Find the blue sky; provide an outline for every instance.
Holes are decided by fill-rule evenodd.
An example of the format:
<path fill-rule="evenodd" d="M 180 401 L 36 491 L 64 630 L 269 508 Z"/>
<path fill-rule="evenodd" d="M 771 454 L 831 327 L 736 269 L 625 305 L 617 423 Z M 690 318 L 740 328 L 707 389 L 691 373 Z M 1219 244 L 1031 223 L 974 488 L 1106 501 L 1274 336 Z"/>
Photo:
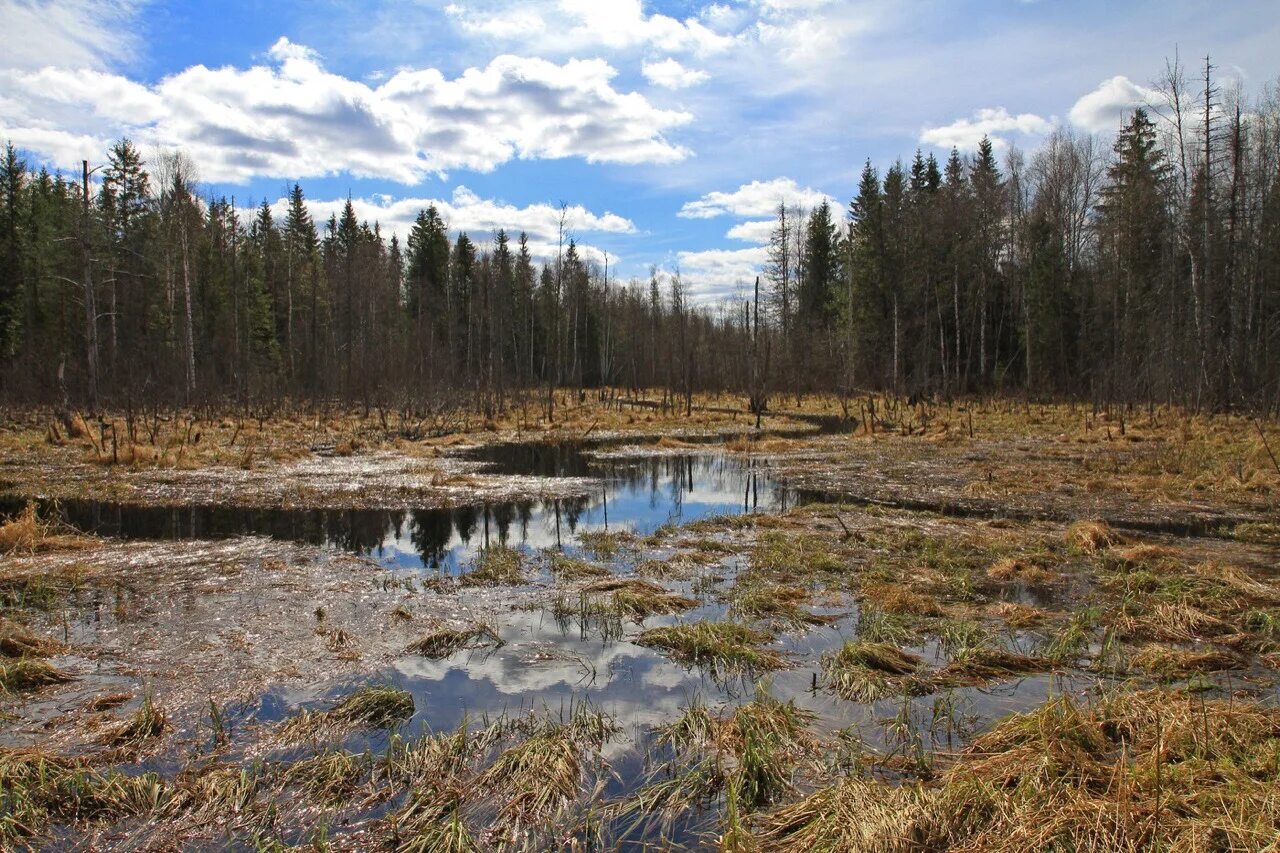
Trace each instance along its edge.
<path fill-rule="evenodd" d="M 882 168 L 920 147 L 944 155 L 954 144 L 967 151 L 986 132 L 1000 145 L 1032 150 L 1056 127 L 1107 135 L 1132 106 L 1154 97 L 1150 86 L 1176 48 L 1189 65 L 1211 52 L 1226 85 L 1237 79 L 1255 93 L 1280 75 L 1280 5 L 1274 0 L 1111 2 L 1050 0 L 760 0 L 715 3 L 626 0 L 435 0 L 173 3 L 138 0 L 0 0 L 0 136 L 14 141 L 32 161 L 70 168 L 84 158 L 99 162 L 109 141 L 127 133 L 148 153 L 181 147 L 194 157 L 207 191 L 247 201 L 278 200 L 290 182 L 300 180 L 320 219 L 351 194 L 361 214 L 400 234 L 425 202 L 437 200 L 453 225 L 483 240 L 498 226 L 527 231 L 542 252 L 554 241 L 558 204 L 567 203 L 572 236 L 622 277 L 645 276 L 650 264 L 681 272 L 701 299 L 716 299 L 747 283 L 762 258 L 768 211 L 782 199 L 808 206 L 827 196 L 846 205 L 866 157 Z"/>

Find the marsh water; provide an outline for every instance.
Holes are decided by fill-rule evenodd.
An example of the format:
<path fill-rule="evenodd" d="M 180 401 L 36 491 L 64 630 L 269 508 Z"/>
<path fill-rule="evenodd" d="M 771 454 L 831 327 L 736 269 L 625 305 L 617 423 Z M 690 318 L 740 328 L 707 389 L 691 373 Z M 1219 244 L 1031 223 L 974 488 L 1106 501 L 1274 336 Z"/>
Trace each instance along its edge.
<path fill-rule="evenodd" d="M 585 530 L 631 531 L 642 534 L 712 516 L 750 512 L 777 512 L 825 496 L 788 489 L 767 464 L 750 458 L 713 452 L 598 454 L 588 445 L 496 445 L 469 452 L 467 458 L 500 475 L 584 478 L 588 488 L 577 498 L 535 499 L 406 511 L 259 510 L 220 506 L 142 507 L 92 501 L 64 501 L 59 506 L 67 521 L 86 531 L 128 539 L 188 539 L 262 535 L 351 551 L 378 561 L 396 581 L 462 571 L 485 545 L 502 545 L 535 551 L 558 548 L 579 554 L 578 538 Z M 390 682 L 412 692 L 417 710 L 408 729 L 448 730 L 466 721 L 525 710 L 559 712 L 588 701 L 617 720 L 624 733 L 606 752 L 614 772 L 612 788 L 629 789 L 639 783 L 651 727 L 673 720 L 696 698 L 715 706 L 748 700 L 760 686 L 753 678 L 716 679 L 632 642 L 642 625 L 593 623 L 557 612 L 545 595 L 540 604 L 513 606 L 499 590 L 462 589 L 458 613 L 439 612 L 444 619 L 486 607 L 505 644 L 495 649 L 463 651 L 441 661 L 407 654 L 387 668 L 359 679 L 269 690 L 256 701 L 227 711 L 229 725 L 281 719 L 304 707 L 318 707 L 369 681 Z M 819 727 L 829 732 L 855 725 L 867 742 L 884 742 L 890 719 L 915 731 L 926 746 L 963 739 L 966 722 L 988 719 L 1037 704 L 1064 684 L 1050 676 L 1029 677 L 987 689 L 967 689 L 947 697 L 946 727 L 939 728 L 937 697 L 889 700 L 869 705 L 844 701 L 815 688 L 821 654 L 853 636 L 857 607 L 850 600 L 825 611 L 839 617 L 830 624 L 785 632 L 777 645 L 795 664 L 769 678 L 766 686 L 776 697 L 794 699 L 817 714 Z M 691 579 L 666 585 L 701 601 L 699 607 L 678 617 L 649 617 L 643 627 L 724 617 L 726 606 L 719 595 L 731 582 L 742 557 L 726 556 Z M 613 571 L 628 572 L 637 555 L 625 553 L 609 561 Z M 386 734 L 353 737 L 352 746 L 380 747 Z"/>

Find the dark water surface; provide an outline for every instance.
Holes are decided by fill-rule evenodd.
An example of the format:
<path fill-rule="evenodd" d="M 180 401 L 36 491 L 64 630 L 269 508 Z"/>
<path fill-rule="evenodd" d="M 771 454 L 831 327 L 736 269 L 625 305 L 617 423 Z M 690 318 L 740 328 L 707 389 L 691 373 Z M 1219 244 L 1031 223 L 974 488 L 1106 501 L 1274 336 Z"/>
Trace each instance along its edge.
<path fill-rule="evenodd" d="M 781 510 L 822 496 L 790 490 L 777 483 L 770 468 L 759 461 L 710 453 L 612 458 L 593 458 L 589 446 L 578 444 L 519 444 L 488 446 L 464 455 L 485 464 L 485 471 L 502 475 L 592 478 L 600 483 L 587 494 L 574 498 L 514 500 L 415 510 L 260 509 L 222 505 L 144 506 L 86 499 L 61 500 L 58 505 L 65 520 L 79 529 L 104 536 L 151 540 L 220 538 L 244 535 L 261 535 L 341 549 L 372 558 L 389 567 L 429 569 L 455 573 L 483 546 L 500 545 L 533 549 L 571 545 L 578 532 L 604 530 L 650 533 L 664 524 L 682 524 L 712 515 Z M 0 501 L 0 514 L 20 509 L 20 501 Z"/>

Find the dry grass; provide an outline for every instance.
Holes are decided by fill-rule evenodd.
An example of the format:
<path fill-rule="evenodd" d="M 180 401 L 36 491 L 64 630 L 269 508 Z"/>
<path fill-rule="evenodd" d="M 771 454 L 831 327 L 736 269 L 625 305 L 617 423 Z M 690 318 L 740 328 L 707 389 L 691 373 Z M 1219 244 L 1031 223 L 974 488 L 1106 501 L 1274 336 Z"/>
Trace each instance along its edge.
<path fill-rule="evenodd" d="M 850 777 L 760 819 L 758 839 L 766 849 L 784 851 L 860 851 L 980 850 L 998 853 L 1031 850 L 1118 851 L 1161 850 L 1272 850 L 1280 831 L 1280 711 L 1247 702 L 1203 701 L 1178 692 L 1151 691 L 1118 693 L 1089 708 L 1058 698 L 1029 713 L 1014 715 L 974 741 L 935 784 L 898 785 Z"/>
<path fill-rule="evenodd" d="M 922 667 L 922 659 L 918 656 L 901 650 L 892 645 L 861 640 L 851 640 L 845 642 L 838 650 L 825 656 L 821 662 L 825 685 L 844 699 L 860 702 L 873 702 L 899 692 L 910 692 L 916 685 L 914 677 Z"/>
<path fill-rule="evenodd" d="M 34 502 L 28 502 L 22 511 L 0 524 L 0 554 L 31 554 L 55 551 L 75 550 L 87 547 L 93 543 L 92 539 L 84 536 L 54 520 L 41 517 Z"/>
<path fill-rule="evenodd" d="M 1066 533 L 1066 540 L 1069 545 L 1086 553 L 1095 553 L 1123 543 L 1125 539 L 1102 520 L 1090 520 L 1077 522 L 1070 527 Z"/>
<path fill-rule="evenodd" d="M 469 570 L 461 574 L 459 579 L 462 586 L 520 585 L 525 581 L 522 572 L 524 557 L 523 552 L 513 548 L 491 547 L 483 550 L 477 557 Z"/>
<path fill-rule="evenodd" d="M 160 737 L 169 726 L 165 713 L 153 700 L 148 692 L 144 695 L 142 704 L 129 720 L 110 730 L 104 737 L 104 742 L 117 747 L 139 748 L 148 741 Z"/>
<path fill-rule="evenodd" d="M 26 657 L 47 657 L 57 652 L 62 646 L 58 643 L 32 631 L 23 625 L 0 616 L 0 656 L 17 658 Z"/>
<path fill-rule="evenodd" d="M 411 717 L 415 709 L 412 695 L 404 690 L 390 686 L 372 685 L 360 689 L 347 696 L 331 709 L 322 711 L 303 711 L 280 725 L 277 736 L 284 742 L 319 740 L 353 730 L 390 728 Z"/>
<path fill-rule="evenodd" d="M 1132 667 L 1146 671 L 1165 679 L 1178 679 L 1202 673 L 1223 671 L 1239 667 L 1239 661 L 1227 654 L 1212 650 L 1196 651 L 1156 644 L 1149 644 L 1130 657 L 1129 662 Z"/>
<path fill-rule="evenodd" d="M 789 662 L 780 653 L 759 647 L 773 639 L 771 634 L 739 624 L 726 622 L 697 622 L 688 624 L 650 629 L 640 634 L 635 641 L 638 645 L 660 649 L 677 661 L 686 665 L 702 667 L 719 674 L 764 673 L 785 668 Z"/>
<path fill-rule="evenodd" d="M 415 640 L 408 646 L 407 651 L 433 660 L 442 660 L 464 649 L 486 648 L 496 648 L 504 644 L 496 629 L 489 624 L 479 623 L 460 628 L 454 628 L 442 625 Z"/>
<path fill-rule="evenodd" d="M 60 670 L 44 661 L 31 658 L 21 658 L 5 663 L 0 663 L 0 692 L 15 692 L 32 690 L 51 685 L 66 683 L 73 680 L 73 676 Z"/>

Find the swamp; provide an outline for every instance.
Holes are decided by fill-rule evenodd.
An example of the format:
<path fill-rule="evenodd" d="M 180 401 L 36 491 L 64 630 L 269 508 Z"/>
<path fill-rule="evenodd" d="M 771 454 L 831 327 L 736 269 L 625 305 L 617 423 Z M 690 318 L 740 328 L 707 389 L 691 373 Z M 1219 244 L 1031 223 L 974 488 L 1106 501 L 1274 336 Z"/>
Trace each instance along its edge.
<path fill-rule="evenodd" d="M 941 403 L 869 398 L 849 416 L 833 397 L 780 401 L 758 425 L 742 399 L 699 397 L 688 413 L 564 395 L 555 425 L 485 424 L 424 437 L 357 410 L 301 409 L 265 420 L 186 413 L 133 443 L 119 418 L 57 430 L 48 411 L 9 412 L 0 434 L 0 845 L 14 850 L 657 850 L 1280 850 L 1280 423 L 1251 417 L 987 399 Z"/>

